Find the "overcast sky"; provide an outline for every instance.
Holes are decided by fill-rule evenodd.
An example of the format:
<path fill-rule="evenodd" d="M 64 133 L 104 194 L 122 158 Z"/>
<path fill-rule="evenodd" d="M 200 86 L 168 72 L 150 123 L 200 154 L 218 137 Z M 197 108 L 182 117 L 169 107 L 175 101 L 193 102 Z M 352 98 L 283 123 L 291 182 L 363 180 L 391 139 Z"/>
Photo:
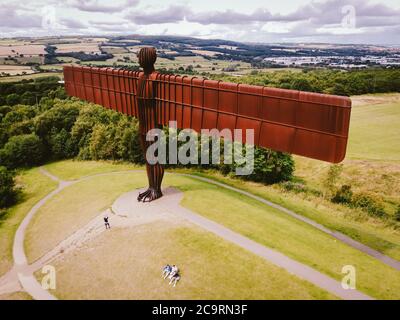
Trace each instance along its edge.
<path fill-rule="evenodd" d="M 59 1 L 51 0 L 34 0 L 30 1 L 0 0 L 0 37 L 58 35 L 100 35 L 133 34 L 156 35 L 162 34 L 192 36 L 204 38 L 215 38 L 254 42 L 314 42 L 347 43 L 400 44 L 400 0 L 317 0 L 275 0 L 271 1 L 261 0 L 180 0 L 176 1 L 164 0 L 70 0 Z"/>

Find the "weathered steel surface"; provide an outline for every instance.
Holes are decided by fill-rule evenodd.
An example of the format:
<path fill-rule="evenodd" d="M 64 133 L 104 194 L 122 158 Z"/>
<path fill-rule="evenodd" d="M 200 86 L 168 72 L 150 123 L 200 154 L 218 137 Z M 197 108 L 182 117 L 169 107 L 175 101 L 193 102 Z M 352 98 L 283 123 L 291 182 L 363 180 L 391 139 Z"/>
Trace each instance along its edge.
<path fill-rule="evenodd" d="M 345 158 L 348 135 L 351 107 L 351 100 L 346 97 L 242 84 L 238 84 L 177 75 L 165 75 L 153 71 L 148 79 L 154 88 L 154 98 L 156 102 L 158 124 L 167 125 L 170 120 L 176 120 L 179 128 L 191 128 L 197 131 L 203 128 L 208 129 L 255 129 L 255 145 L 271 149 L 336 163 L 340 162 Z M 138 80 L 143 73 L 117 69 L 64 66 L 65 88 L 69 95 L 93 102 L 128 115 L 138 116 L 138 105 L 136 97 L 138 92 Z M 245 130 L 243 130 L 243 141 L 245 141 Z"/>

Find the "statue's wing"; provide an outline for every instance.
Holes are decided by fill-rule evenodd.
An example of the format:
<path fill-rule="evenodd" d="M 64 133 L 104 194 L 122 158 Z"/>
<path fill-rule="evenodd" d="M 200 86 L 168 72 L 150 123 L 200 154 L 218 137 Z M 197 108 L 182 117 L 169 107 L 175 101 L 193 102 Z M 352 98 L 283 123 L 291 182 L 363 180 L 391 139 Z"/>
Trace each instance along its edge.
<path fill-rule="evenodd" d="M 204 129 L 242 129 L 242 140 L 246 142 L 245 129 L 254 129 L 254 143 L 259 146 L 316 159 L 337 163 L 343 160 L 346 153 L 351 107 L 351 100 L 347 97 L 305 92 L 300 91 L 222 82 L 192 77 L 172 75 L 158 75 L 158 101 L 160 122 L 166 125 L 169 120 L 177 120 L 177 128 L 191 128 L 197 131 Z"/>
<path fill-rule="evenodd" d="M 137 108 L 135 96 L 136 96 L 138 79 L 141 73 L 137 71 L 132 71 L 110 68 L 101 68 L 74 66 L 64 66 L 64 74 L 65 88 L 68 95 L 77 97 L 84 100 L 89 101 L 131 116 L 137 116 Z"/>
<path fill-rule="evenodd" d="M 243 129 L 243 141 L 246 142 L 245 129 L 254 129 L 254 144 L 275 150 L 336 163 L 340 162 L 345 158 L 348 136 L 351 107 L 351 99 L 345 97 L 241 84 L 229 83 L 185 76 L 157 74 L 153 79 L 157 88 L 156 102 L 158 122 L 167 126 L 169 121 L 177 121 L 177 128 L 191 128 L 198 132 L 202 129 Z M 103 68 L 76 67 L 68 66 L 64 68 L 65 86 L 68 94 L 87 100 L 129 115 L 137 116 L 136 98 L 137 84 L 140 72 Z"/>

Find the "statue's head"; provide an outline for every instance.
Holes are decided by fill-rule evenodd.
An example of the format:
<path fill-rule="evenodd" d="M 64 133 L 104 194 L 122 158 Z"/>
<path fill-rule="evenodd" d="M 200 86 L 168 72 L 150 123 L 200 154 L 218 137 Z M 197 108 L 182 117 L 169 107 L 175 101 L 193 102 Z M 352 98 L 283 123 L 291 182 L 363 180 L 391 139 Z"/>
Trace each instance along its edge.
<path fill-rule="evenodd" d="M 154 71 L 154 63 L 156 62 L 157 56 L 156 49 L 153 47 L 144 47 L 142 48 L 141 48 L 138 54 L 139 65 L 146 71 Z"/>

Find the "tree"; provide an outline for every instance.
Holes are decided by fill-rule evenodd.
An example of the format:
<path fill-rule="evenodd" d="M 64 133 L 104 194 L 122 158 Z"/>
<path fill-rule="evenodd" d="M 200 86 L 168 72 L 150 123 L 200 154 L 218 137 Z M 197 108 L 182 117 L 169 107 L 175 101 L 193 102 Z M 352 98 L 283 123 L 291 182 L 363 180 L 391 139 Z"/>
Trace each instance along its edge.
<path fill-rule="evenodd" d="M 336 184 L 343 170 L 343 165 L 341 164 L 334 164 L 329 167 L 329 168 L 328 172 L 324 181 L 323 182 L 324 189 L 325 193 L 325 196 L 330 197 L 334 194 L 336 188 Z"/>
<path fill-rule="evenodd" d="M 15 186 L 15 173 L 11 171 L 7 170 L 7 168 L 3 166 L 0 166 L 0 208 L 5 208 L 10 206 L 14 204 L 16 200 L 18 192 L 17 188 Z"/>
<path fill-rule="evenodd" d="M 24 167 L 28 167 L 41 164 L 45 157 L 45 149 L 42 142 L 39 137 L 34 134 L 25 134 L 11 137 L 2 150 L 0 150 L 0 165 L 4 165 L 10 168 Z"/>
<path fill-rule="evenodd" d="M 306 78 L 294 78 L 291 84 L 291 89 L 305 91 L 314 91 L 308 79 Z"/>
<path fill-rule="evenodd" d="M 79 109 L 78 104 L 64 101 L 59 101 L 55 100 L 55 105 L 51 108 L 42 113 L 35 118 L 35 130 L 36 134 L 42 138 L 45 142 L 49 142 L 51 138 L 51 135 L 55 134 L 64 129 L 69 133 L 79 114 Z"/>
<path fill-rule="evenodd" d="M 272 183 L 276 183 L 282 181 L 286 181 L 291 179 L 295 168 L 294 161 L 291 155 L 280 152 L 273 151 L 268 149 L 256 147 L 254 155 L 254 173 L 248 176 L 244 176 L 244 178 L 254 181 L 271 184 Z"/>
<path fill-rule="evenodd" d="M 336 203 L 347 204 L 351 204 L 352 202 L 353 193 L 350 185 L 341 185 L 343 186 L 339 189 L 331 200 L 332 202 Z"/>
<path fill-rule="evenodd" d="M 89 148 L 90 154 L 93 160 L 105 159 L 109 159 L 114 160 L 115 158 L 115 141 L 114 139 L 115 135 L 115 131 L 113 127 L 109 125 L 97 124 L 94 128 L 90 139 Z"/>
<path fill-rule="evenodd" d="M 280 152 L 273 151 L 265 148 L 255 147 L 254 154 L 254 166 L 252 174 L 242 176 L 243 179 L 269 184 L 290 180 L 292 177 L 294 170 L 294 162 L 291 155 Z M 226 165 L 222 164 L 217 167 L 223 173 L 234 172 L 238 165 L 235 163 L 231 165 Z M 221 149 L 221 154 L 223 151 L 221 147 Z"/>
<path fill-rule="evenodd" d="M 6 97 L 6 103 L 7 105 L 11 105 L 12 106 L 17 104 L 20 103 L 20 98 L 18 94 L 14 93 L 10 94 Z"/>
<path fill-rule="evenodd" d="M 30 106 L 19 105 L 12 107 L 4 116 L 3 120 L 3 124 L 8 127 L 28 120 L 33 118 L 36 114 L 35 109 Z"/>
<path fill-rule="evenodd" d="M 53 158 L 57 159 L 61 159 L 70 158 L 76 155 L 76 147 L 73 143 L 70 133 L 63 128 L 58 132 L 54 130 L 50 137 L 50 144 L 51 154 Z"/>
<path fill-rule="evenodd" d="M 34 105 L 36 102 L 36 98 L 35 94 L 29 91 L 27 91 L 23 93 L 20 98 L 20 103 L 26 105 Z"/>

